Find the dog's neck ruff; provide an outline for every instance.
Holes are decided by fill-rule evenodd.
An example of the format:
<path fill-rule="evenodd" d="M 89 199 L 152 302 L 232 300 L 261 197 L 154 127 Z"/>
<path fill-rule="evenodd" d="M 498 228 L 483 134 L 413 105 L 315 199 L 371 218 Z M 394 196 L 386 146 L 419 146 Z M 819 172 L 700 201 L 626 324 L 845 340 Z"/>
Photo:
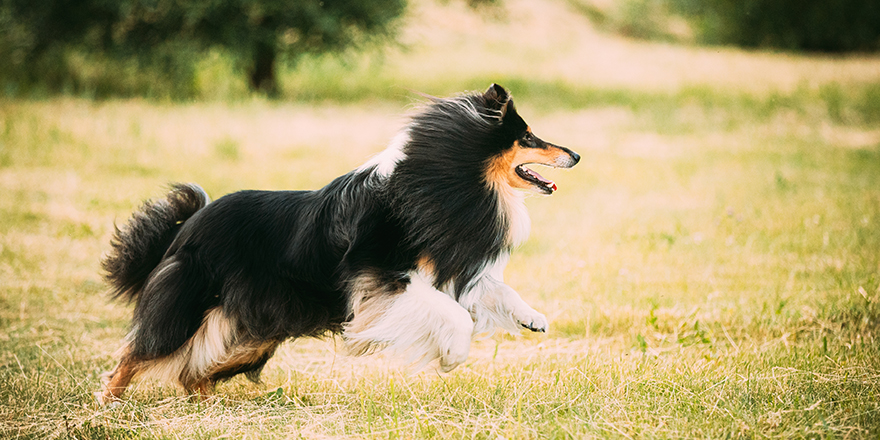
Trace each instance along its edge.
<path fill-rule="evenodd" d="M 490 161 L 513 142 L 503 125 L 502 113 L 487 106 L 480 95 L 464 95 L 446 99 L 435 99 L 416 115 L 385 149 L 357 169 L 356 173 L 367 173 L 369 182 L 381 188 L 382 200 L 388 204 L 393 220 L 404 228 L 404 244 L 410 252 L 431 259 L 434 265 L 433 280 L 436 288 L 451 290 L 456 297 L 469 288 L 482 270 L 514 247 L 523 243 L 528 237 L 531 223 L 524 203 L 525 194 L 506 183 L 486 178 Z"/>
<path fill-rule="evenodd" d="M 376 177 L 383 179 L 391 175 L 400 161 L 404 160 L 406 156 L 403 149 L 406 144 L 410 139 L 409 130 L 405 129 L 399 132 L 392 140 L 386 149 L 371 158 L 356 170 L 358 172 L 371 172 Z"/>
<path fill-rule="evenodd" d="M 412 251 L 433 261 L 435 288 L 452 282 L 456 297 L 467 289 L 486 265 L 522 238 L 522 232 L 511 235 L 507 230 L 515 223 L 519 231 L 524 231 L 521 204 L 513 194 L 503 196 L 485 184 L 487 161 L 501 151 L 506 141 L 498 132 L 501 126 L 497 116 L 477 102 L 478 97 L 470 95 L 447 99 L 437 99 L 412 118 L 402 145 L 403 157 L 395 163 L 393 171 L 387 178 L 386 192 L 392 211 L 405 230 L 406 244 Z M 378 173 L 381 166 L 377 164 L 374 173 Z"/>

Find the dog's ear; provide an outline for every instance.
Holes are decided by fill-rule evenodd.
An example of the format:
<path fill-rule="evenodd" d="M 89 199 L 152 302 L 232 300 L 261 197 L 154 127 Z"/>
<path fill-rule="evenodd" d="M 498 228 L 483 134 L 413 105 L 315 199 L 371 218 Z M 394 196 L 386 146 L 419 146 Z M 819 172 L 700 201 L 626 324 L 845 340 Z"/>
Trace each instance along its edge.
<path fill-rule="evenodd" d="M 491 84 L 483 95 L 483 97 L 486 103 L 486 107 L 490 109 L 500 111 L 502 119 L 506 115 L 511 98 L 509 92 L 501 86 L 497 84 Z"/>

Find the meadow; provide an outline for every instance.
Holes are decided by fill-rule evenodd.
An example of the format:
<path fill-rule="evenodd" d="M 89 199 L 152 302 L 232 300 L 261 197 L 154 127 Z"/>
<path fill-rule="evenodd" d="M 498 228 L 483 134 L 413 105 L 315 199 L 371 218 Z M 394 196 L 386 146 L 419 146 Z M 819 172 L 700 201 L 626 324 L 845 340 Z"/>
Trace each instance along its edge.
<path fill-rule="evenodd" d="M 541 58 L 537 64 L 493 59 L 504 51 L 499 33 L 519 32 L 525 14 L 538 3 L 550 17 L 528 22 L 544 33 L 555 20 L 572 20 L 563 2 L 508 2 L 506 18 L 463 16 L 460 4 L 421 4 L 419 11 L 440 18 L 408 24 L 404 37 L 412 47 L 389 55 L 379 67 L 338 58 L 316 59 L 286 76 L 288 102 L 241 97 L 181 103 L 136 99 L 96 101 L 66 97 L 0 101 L 0 438 L 124 439 L 229 438 L 534 438 L 877 438 L 880 434 L 880 81 L 880 57 L 831 58 L 642 43 L 566 28 L 561 37 L 580 40 L 555 46 L 568 63 L 529 45 L 535 35 L 524 33 L 516 50 Z M 119 407 L 99 407 L 91 397 L 128 327 L 131 305 L 109 301 L 98 264 L 112 233 L 144 199 L 161 197 L 168 182 L 197 181 L 214 197 L 241 189 L 316 189 L 382 150 L 420 99 L 411 89 L 438 95 L 484 88 L 494 80 L 512 89 L 519 109 L 538 136 L 581 153 L 582 163 L 570 170 L 539 170 L 560 186 L 556 195 L 526 200 L 533 223 L 531 238 L 514 253 L 505 280 L 551 320 L 548 334 L 494 335 L 475 341 L 468 361 L 453 372 L 414 371 L 393 358 L 346 358 L 339 339 L 288 341 L 265 368 L 261 386 L 236 378 L 219 386 L 216 397 L 195 403 L 176 388 L 137 383 Z M 482 39 L 438 23 L 458 23 L 470 30 L 475 19 L 494 31 Z M 444 44 L 457 48 L 461 63 L 450 63 L 435 51 Z M 601 46 L 595 71 L 581 55 Z M 483 53 L 488 61 L 480 69 L 472 67 Z"/>

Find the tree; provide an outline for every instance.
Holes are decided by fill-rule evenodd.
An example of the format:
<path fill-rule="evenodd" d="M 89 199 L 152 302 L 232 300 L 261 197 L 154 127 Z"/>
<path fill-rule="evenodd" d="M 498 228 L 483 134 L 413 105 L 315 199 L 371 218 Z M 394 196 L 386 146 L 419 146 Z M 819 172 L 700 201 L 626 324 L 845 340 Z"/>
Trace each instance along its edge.
<path fill-rule="evenodd" d="M 338 50 L 393 34 L 395 20 L 405 9 L 405 0 L 79 0 L 0 0 L 0 55 L 12 56 L 26 70 L 47 54 L 73 45 L 99 51 L 116 58 L 145 57 L 161 46 L 195 48 L 199 50 L 214 46 L 224 47 L 246 65 L 252 89 L 272 94 L 277 91 L 275 70 L 280 54 L 294 60 L 304 53 Z"/>

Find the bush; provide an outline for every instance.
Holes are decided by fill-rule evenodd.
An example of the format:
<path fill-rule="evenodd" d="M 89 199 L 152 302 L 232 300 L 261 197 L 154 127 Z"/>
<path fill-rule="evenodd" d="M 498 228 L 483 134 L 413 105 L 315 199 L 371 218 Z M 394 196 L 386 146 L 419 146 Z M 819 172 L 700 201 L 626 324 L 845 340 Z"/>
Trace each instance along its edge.
<path fill-rule="evenodd" d="M 800 50 L 830 52 L 871 51 L 880 49 L 880 3 L 876 0 L 669 0 L 673 10 L 688 17 L 693 26 L 699 41 L 711 44 L 733 44 L 745 47 L 765 47 L 789 50 Z"/>

